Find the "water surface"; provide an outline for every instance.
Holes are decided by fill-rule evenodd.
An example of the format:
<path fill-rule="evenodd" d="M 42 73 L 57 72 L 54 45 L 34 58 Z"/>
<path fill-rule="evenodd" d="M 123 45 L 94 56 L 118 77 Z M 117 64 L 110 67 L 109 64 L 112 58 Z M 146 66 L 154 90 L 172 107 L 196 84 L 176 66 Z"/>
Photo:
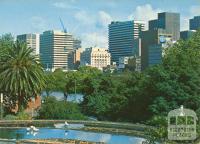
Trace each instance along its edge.
<path fill-rule="evenodd" d="M 120 135 L 112 134 L 101 133 L 89 132 L 74 130 L 70 130 L 66 131 L 62 129 L 48 128 L 42 128 L 38 131 L 40 132 L 27 132 L 25 128 L 20 128 L 22 129 L 0 129 L 0 138 L 3 139 L 18 139 L 16 140 L 23 139 L 42 139 L 53 138 L 72 139 L 81 140 L 99 142 L 105 142 L 109 144 L 142 144 L 142 140 L 143 141 L 145 140 L 142 138 L 131 136 Z"/>

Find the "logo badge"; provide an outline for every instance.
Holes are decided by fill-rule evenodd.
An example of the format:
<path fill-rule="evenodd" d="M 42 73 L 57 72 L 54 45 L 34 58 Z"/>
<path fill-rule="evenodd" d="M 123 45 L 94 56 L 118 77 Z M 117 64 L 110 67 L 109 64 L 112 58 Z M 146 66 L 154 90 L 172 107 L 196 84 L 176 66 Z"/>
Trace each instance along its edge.
<path fill-rule="evenodd" d="M 196 114 L 193 110 L 189 109 L 183 108 L 183 106 L 182 106 L 178 109 L 173 110 L 168 113 L 168 139 L 171 140 L 181 140 L 179 141 L 188 140 L 195 140 L 196 138 L 196 124 L 197 118 Z"/>

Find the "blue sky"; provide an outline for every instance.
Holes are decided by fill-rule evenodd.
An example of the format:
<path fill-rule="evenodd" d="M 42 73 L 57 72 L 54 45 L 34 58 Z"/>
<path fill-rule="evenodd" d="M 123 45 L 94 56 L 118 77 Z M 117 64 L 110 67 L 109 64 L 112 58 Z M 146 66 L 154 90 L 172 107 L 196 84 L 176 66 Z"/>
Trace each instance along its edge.
<path fill-rule="evenodd" d="M 188 19 L 189 19 L 196 15 L 200 15 L 200 0 L 0 0 L 0 34 L 8 33 L 12 33 L 14 35 L 26 33 L 41 33 L 46 30 L 57 29 L 62 29 L 59 19 L 61 17 L 69 33 L 71 33 L 82 40 L 83 47 L 93 46 L 96 45 L 100 47 L 107 47 L 107 37 L 108 29 L 107 25 L 113 20 L 117 20 L 121 21 L 126 20 L 142 20 L 146 22 L 149 20 L 157 18 L 157 13 L 165 11 L 174 12 L 179 12 L 181 15 L 181 30 L 185 30 L 188 29 Z"/>

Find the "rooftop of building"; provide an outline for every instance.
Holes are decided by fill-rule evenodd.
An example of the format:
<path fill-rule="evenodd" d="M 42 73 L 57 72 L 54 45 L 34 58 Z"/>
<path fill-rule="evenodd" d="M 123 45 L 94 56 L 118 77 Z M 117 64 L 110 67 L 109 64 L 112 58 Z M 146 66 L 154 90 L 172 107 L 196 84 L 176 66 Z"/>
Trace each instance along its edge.
<path fill-rule="evenodd" d="M 193 16 L 195 17 L 191 19 L 200 19 L 200 16 Z"/>
<path fill-rule="evenodd" d="M 167 14 L 171 15 L 175 15 L 173 14 L 178 15 L 180 15 L 180 13 L 176 12 L 161 12 L 157 14 L 159 15 L 157 16 L 166 14 L 169 15 Z"/>
<path fill-rule="evenodd" d="M 180 31 L 183 32 L 196 32 L 196 30 L 183 30 L 185 31 Z"/>
<path fill-rule="evenodd" d="M 71 34 L 67 32 L 67 33 L 63 31 L 59 30 L 46 30 L 48 31 L 44 31 L 43 34 L 58 34 L 63 35 L 68 34 L 66 35 L 71 35 Z"/>
<path fill-rule="evenodd" d="M 138 23 L 145 24 L 145 22 L 140 20 L 131 20 L 129 21 L 112 21 L 111 24 L 118 24 L 131 23 Z"/>
<path fill-rule="evenodd" d="M 105 52 L 105 51 L 109 52 L 108 48 L 104 48 L 96 47 L 92 47 L 88 48 L 85 48 L 85 51 L 96 51 Z"/>

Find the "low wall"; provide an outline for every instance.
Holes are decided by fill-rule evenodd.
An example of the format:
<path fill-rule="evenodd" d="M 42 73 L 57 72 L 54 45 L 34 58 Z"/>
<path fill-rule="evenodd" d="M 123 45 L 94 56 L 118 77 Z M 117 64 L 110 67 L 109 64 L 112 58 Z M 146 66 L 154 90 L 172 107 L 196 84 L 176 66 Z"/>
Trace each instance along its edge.
<path fill-rule="evenodd" d="M 121 134 L 138 136 L 145 137 L 144 132 L 147 129 L 152 128 L 152 127 L 140 124 L 123 123 L 117 122 L 98 121 L 90 121 L 72 120 L 1 120 L 0 123 L 0 127 L 8 127 L 6 128 L 13 127 L 27 127 L 31 125 L 33 125 L 37 127 L 53 127 L 55 123 L 63 123 L 66 121 L 69 123 L 73 123 L 84 124 L 85 126 L 85 127 L 80 129 L 80 130 L 89 131 L 99 132 L 110 133 Z"/>
<path fill-rule="evenodd" d="M 66 139 L 68 140 L 58 139 L 48 139 L 50 140 L 46 139 L 45 140 L 39 139 L 41 140 L 22 140 L 16 141 L 16 144 L 106 144 L 102 142 L 92 142 L 86 141 L 76 140 Z"/>

